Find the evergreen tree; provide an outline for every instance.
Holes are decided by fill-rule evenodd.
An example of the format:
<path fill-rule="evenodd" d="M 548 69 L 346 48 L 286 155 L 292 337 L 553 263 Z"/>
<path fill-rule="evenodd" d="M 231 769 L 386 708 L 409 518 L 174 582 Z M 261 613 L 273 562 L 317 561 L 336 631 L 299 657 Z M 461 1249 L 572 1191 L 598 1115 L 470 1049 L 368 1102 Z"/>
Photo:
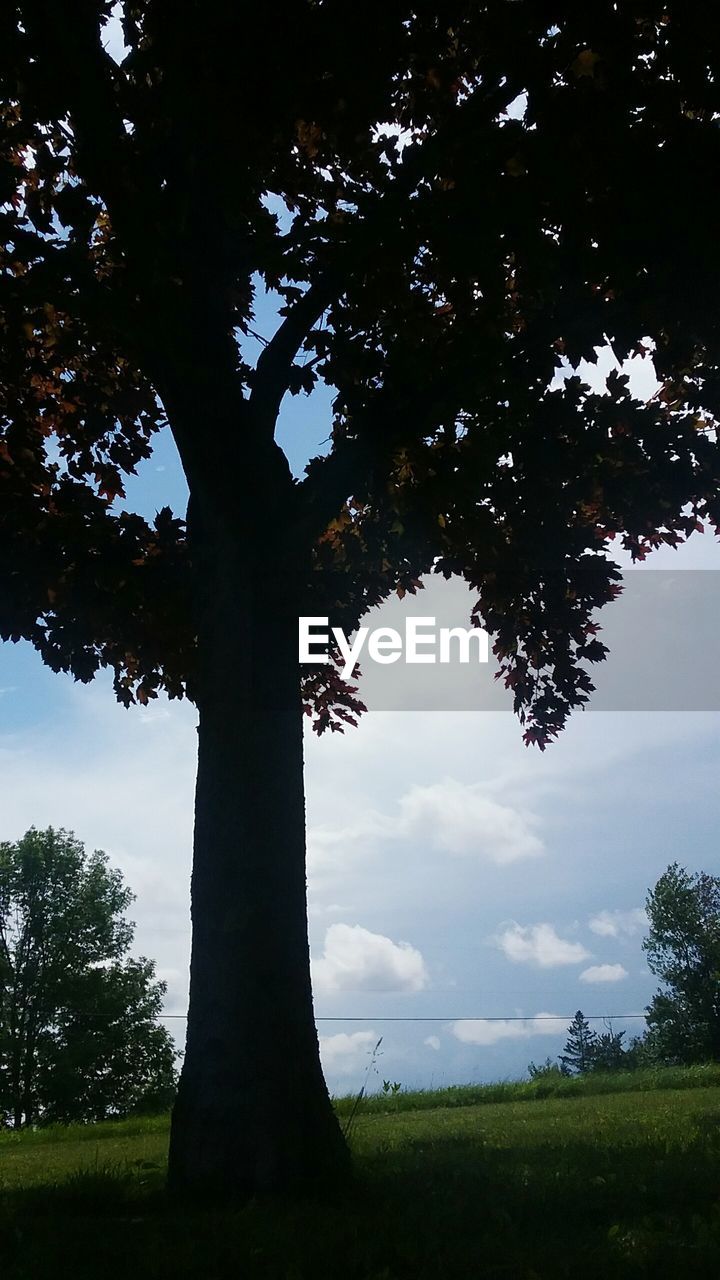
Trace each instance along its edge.
<path fill-rule="evenodd" d="M 593 1069 L 594 1052 L 598 1037 L 579 1009 L 568 1029 L 568 1036 L 563 1054 L 559 1055 L 561 1066 L 572 1073 L 584 1074 Z"/>

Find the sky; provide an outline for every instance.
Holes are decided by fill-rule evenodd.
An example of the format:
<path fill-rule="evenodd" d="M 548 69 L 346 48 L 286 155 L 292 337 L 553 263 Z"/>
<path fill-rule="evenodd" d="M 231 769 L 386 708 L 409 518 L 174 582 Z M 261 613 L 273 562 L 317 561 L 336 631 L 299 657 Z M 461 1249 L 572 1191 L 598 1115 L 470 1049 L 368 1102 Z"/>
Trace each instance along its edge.
<path fill-rule="evenodd" d="M 642 955 L 645 895 L 671 861 L 718 874 L 720 714 L 686 692 L 664 698 L 682 673 L 712 672 L 714 625 L 720 550 L 708 535 L 695 535 L 681 552 L 661 551 L 648 563 L 661 571 L 652 609 L 612 604 L 601 618 L 616 645 L 598 680 L 598 709 L 575 714 L 559 740 L 544 753 L 524 747 L 520 727 L 510 710 L 373 710 L 345 735 L 306 736 L 310 923 L 316 1010 L 327 1083 L 336 1094 L 381 1086 L 383 1079 L 423 1087 L 522 1077 L 529 1063 L 560 1053 L 573 1012 L 612 1016 L 614 1029 L 636 1034 L 656 985 Z M 30 825 L 66 827 L 91 848 L 104 848 L 134 891 L 135 953 L 153 957 L 166 984 L 168 1024 L 182 1041 L 190 938 L 189 894 L 197 715 L 189 704 L 161 701 L 126 711 L 115 703 L 106 674 L 85 687 L 48 671 L 28 644 L 0 645 L 0 839 L 18 839 Z M 185 484 L 171 437 L 163 431 L 150 458 L 128 485 L 127 506 L 149 516 L 165 504 L 184 514 Z M 278 434 L 296 474 L 328 441 L 331 392 L 321 387 L 310 397 L 287 397 Z M 271 300 L 259 297 L 254 328 L 269 338 L 277 321 Z M 649 367 L 635 364 L 632 371 L 640 393 L 653 390 Z M 653 692 L 631 698 L 649 670 L 654 676 Z M 602 354 L 593 381 L 610 367 Z"/>

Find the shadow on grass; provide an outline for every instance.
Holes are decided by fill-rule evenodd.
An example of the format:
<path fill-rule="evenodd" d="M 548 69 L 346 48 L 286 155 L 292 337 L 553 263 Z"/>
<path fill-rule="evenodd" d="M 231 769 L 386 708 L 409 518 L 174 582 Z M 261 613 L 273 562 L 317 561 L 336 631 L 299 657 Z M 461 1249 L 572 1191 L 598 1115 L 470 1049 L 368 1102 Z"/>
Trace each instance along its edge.
<path fill-rule="evenodd" d="M 572 1139 L 532 1146 L 484 1147 L 477 1137 L 434 1138 L 359 1157 L 357 1186 L 347 1200 L 288 1202 L 278 1199 L 252 1202 L 239 1209 L 178 1210 L 164 1196 L 162 1167 L 146 1163 L 88 1168 L 60 1185 L 6 1193 L 0 1212 L 0 1269 L 7 1280 L 44 1280 L 44 1276 L 136 1280 L 169 1278 L 307 1280 L 326 1276 L 354 1280 L 476 1280 L 547 1280 L 563 1277 L 676 1279 L 720 1275 L 720 1147 L 715 1129 L 682 1148 L 648 1141 L 609 1149 Z"/>

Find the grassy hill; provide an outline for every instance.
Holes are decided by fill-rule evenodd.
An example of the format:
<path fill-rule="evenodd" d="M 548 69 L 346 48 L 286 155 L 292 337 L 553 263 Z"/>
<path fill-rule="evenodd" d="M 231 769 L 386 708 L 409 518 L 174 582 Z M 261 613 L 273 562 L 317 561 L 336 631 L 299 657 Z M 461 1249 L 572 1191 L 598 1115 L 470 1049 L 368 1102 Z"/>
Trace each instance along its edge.
<path fill-rule="evenodd" d="M 352 1194 L 331 1204 L 255 1202 L 236 1210 L 179 1211 L 167 1202 L 162 1189 L 168 1130 L 166 1117 L 0 1135 L 0 1274 L 8 1280 L 42 1280 L 44 1276 L 134 1280 L 165 1278 L 308 1280 L 326 1276 L 352 1280 L 476 1280 L 554 1280 L 558 1277 L 643 1277 L 673 1280 L 720 1275 L 720 1070 L 705 1069 L 570 1081 L 534 1084 L 486 1086 L 366 1099 L 352 1119 L 351 1136 L 358 1177 Z M 337 1105 L 344 1124 L 351 1118 L 352 1101 L 344 1098 Z"/>

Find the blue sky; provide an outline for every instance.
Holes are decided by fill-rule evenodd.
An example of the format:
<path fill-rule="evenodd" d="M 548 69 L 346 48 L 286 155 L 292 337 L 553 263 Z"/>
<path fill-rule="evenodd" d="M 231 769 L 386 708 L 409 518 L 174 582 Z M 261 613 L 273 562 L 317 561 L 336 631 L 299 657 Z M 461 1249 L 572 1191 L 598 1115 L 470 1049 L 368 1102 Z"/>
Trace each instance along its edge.
<path fill-rule="evenodd" d="M 641 1013 L 655 987 L 641 952 L 644 895 L 670 861 L 718 872 L 720 725 L 717 713 L 592 712 L 575 716 L 558 743 L 543 755 L 522 745 L 520 728 L 510 712 L 373 712 L 343 737 L 307 738 L 307 760 L 311 931 L 318 1017 L 323 1047 L 328 1082 L 336 1092 L 357 1088 L 369 1067 L 371 1084 L 386 1078 L 419 1085 L 520 1076 L 529 1062 L 560 1052 L 566 1021 L 579 1006 L 589 1014 L 610 1014 L 632 1034 L 642 1023 L 621 1021 L 621 1014 Z M 166 1010 L 181 1014 L 186 1004 L 195 717 L 189 704 L 158 703 L 126 711 L 115 704 L 107 677 L 85 687 L 47 671 L 29 646 L 0 646 L 0 761 L 3 779 L 1 838 L 16 839 L 30 824 L 71 827 L 88 846 L 105 848 L 135 891 L 136 949 L 155 958 L 169 986 Z M 171 440 L 161 435 L 154 454 L 128 488 L 128 504 L 148 515 L 166 503 L 182 513 L 186 489 Z M 287 398 L 280 438 L 297 473 L 328 436 L 330 394 L 325 388 L 311 397 Z M 664 566 L 720 568 L 717 546 L 699 535 L 680 553 L 664 553 L 655 563 Z M 271 304 L 260 301 L 255 327 L 267 334 L 276 322 Z M 397 1023 L 381 1021 L 393 1017 L 429 1020 Z M 371 1049 L 384 1037 L 373 1067 Z"/>

